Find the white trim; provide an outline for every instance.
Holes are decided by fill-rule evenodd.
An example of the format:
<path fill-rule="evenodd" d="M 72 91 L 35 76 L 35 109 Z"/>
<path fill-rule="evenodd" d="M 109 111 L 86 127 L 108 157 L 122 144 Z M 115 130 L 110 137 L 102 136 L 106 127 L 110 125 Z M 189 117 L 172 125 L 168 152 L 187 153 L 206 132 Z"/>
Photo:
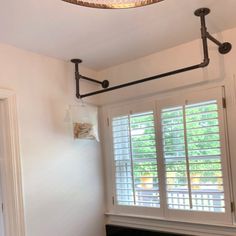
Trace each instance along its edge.
<path fill-rule="evenodd" d="M 182 88 L 177 88 L 172 90 L 167 90 L 153 94 L 146 95 L 134 97 L 135 98 L 126 99 L 119 101 L 117 101 L 103 105 L 102 108 L 105 112 L 106 109 L 106 111 L 113 108 L 122 106 L 126 106 L 130 104 L 134 104 L 140 102 L 144 102 L 164 99 L 176 96 L 180 97 L 179 98 L 183 96 L 187 93 L 197 92 L 210 89 L 217 88 L 224 86 L 226 85 L 225 81 L 217 81 L 219 82 L 210 83 L 206 82 L 193 86 L 189 86 Z M 227 81 L 227 77 L 225 80 Z M 236 103 L 236 99 L 235 97 L 235 101 Z"/>
<path fill-rule="evenodd" d="M 184 235 L 207 236 L 236 236 L 236 226 L 220 224 L 213 224 L 193 223 L 185 221 L 169 220 L 158 218 L 142 216 L 130 215 L 124 214 L 120 214 L 106 213 L 107 219 L 106 223 L 113 225 L 137 228 L 165 232 L 174 233 Z"/>
<path fill-rule="evenodd" d="M 228 152 L 229 156 L 228 161 L 229 165 L 228 166 L 231 182 L 230 181 L 231 187 L 232 201 L 233 201 L 235 205 L 236 195 L 236 157 L 235 159 L 236 153 L 236 145 L 235 147 L 236 134 L 235 129 L 236 131 L 236 126 L 235 122 L 236 116 L 236 79 L 234 74 L 227 82 L 225 86 L 225 95 L 227 103 L 227 108 L 225 114 L 227 121 L 226 119 L 228 129 L 227 130 L 227 140 Z M 236 223 L 236 211 L 234 211 L 233 216 L 234 223 Z"/>
<path fill-rule="evenodd" d="M 4 224 L 5 236 L 25 236 L 25 227 L 24 218 L 22 189 L 21 168 L 20 157 L 19 144 L 18 127 L 16 105 L 16 98 L 14 92 L 9 90 L 4 89 L 0 89 L 0 97 L 1 101 L 0 106 L 1 111 L 0 114 L 0 120 L 2 125 L 1 142 L 1 175 L 3 192 L 4 212 Z"/>

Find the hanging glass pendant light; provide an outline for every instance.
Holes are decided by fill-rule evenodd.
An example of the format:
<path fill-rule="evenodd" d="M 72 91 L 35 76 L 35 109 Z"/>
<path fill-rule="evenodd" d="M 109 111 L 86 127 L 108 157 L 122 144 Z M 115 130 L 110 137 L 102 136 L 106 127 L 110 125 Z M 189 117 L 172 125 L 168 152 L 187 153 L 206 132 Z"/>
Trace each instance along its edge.
<path fill-rule="evenodd" d="M 63 0 L 63 1 L 74 4 L 82 6 L 95 8 L 108 9 L 124 9 L 129 8 L 140 7 L 156 3 L 163 1 L 164 0 Z"/>

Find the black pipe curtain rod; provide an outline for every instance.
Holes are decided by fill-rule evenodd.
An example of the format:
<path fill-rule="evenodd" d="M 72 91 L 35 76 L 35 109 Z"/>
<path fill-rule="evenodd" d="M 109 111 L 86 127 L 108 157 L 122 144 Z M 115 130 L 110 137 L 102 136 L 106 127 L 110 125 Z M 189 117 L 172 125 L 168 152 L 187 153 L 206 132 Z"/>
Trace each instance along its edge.
<path fill-rule="evenodd" d="M 177 74 L 197 69 L 207 67 L 210 61 L 209 57 L 208 48 L 208 39 L 214 43 L 219 46 L 218 51 L 222 54 L 226 54 L 231 51 L 232 45 L 228 42 L 221 43 L 211 35 L 208 33 L 206 25 L 205 16 L 210 13 L 210 9 L 206 8 L 200 8 L 195 11 L 194 14 L 199 17 L 201 22 L 201 34 L 203 50 L 203 56 L 204 54 L 203 62 L 192 66 L 186 67 L 168 72 L 149 77 L 135 81 L 130 82 L 111 87 L 109 88 L 109 80 L 100 81 L 84 76 L 79 73 L 79 65 L 83 61 L 79 59 L 72 59 L 71 62 L 75 64 L 75 70 L 76 90 L 76 97 L 80 99 L 83 98 L 103 93 L 134 85 L 153 80 L 158 79 Z M 99 84 L 103 87 L 103 90 L 100 90 L 84 94 L 80 94 L 80 79 L 90 81 Z"/>

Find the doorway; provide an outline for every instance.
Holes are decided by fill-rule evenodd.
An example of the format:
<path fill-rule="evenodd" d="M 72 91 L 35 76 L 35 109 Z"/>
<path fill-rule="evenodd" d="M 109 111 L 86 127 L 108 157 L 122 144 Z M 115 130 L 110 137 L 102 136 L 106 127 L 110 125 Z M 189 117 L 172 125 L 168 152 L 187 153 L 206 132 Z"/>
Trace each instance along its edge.
<path fill-rule="evenodd" d="M 25 236 L 25 227 L 24 220 L 23 201 L 22 186 L 21 171 L 21 167 L 19 145 L 18 129 L 18 125 L 16 103 L 16 96 L 12 91 L 0 89 L 0 236 Z"/>
<path fill-rule="evenodd" d="M 4 207 L 2 193 L 2 187 L 1 178 L 0 181 L 0 236 L 4 236 L 4 212 L 3 214 Z M 0 164 L 1 166 L 1 162 L 0 160 Z M 1 172 L 0 175 L 1 177 Z"/>

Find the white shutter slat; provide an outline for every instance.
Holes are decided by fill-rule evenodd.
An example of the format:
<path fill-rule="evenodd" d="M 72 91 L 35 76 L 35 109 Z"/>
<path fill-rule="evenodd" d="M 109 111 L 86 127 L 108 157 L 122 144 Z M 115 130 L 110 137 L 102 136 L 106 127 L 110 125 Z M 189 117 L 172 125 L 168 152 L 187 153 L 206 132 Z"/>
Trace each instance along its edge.
<path fill-rule="evenodd" d="M 217 101 L 208 101 L 210 102 L 187 106 L 186 107 L 187 132 L 188 146 L 188 153 L 190 161 L 190 169 L 191 182 L 193 205 L 193 210 L 200 211 L 221 212 L 225 212 L 225 208 L 224 195 L 221 158 L 221 146 L 220 141 L 203 142 L 201 137 L 203 134 L 206 138 L 213 133 L 211 132 L 215 132 L 215 138 L 220 140 L 219 129 L 218 112 L 218 108 Z M 200 191 L 204 193 L 208 191 L 208 198 L 217 198 L 222 200 L 210 200 L 205 202 L 202 200 L 195 201 L 195 197 L 198 196 Z M 206 112 L 208 112 L 208 115 L 211 114 L 211 118 L 205 119 Z M 207 157 L 213 155 L 218 155 L 215 159 Z M 197 132 L 194 139 L 190 136 L 195 132 Z M 191 161 L 192 157 L 196 161 Z M 208 177 L 218 177 L 216 178 L 206 178 Z M 193 119 L 195 122 L 190 123 Z M 212 190 L 215 193 L 211 193 Z"/>
<path fill-rule="evenodd" d="M 141 206 L 150 207 L 160 207 L 159 185 L 158 174 L 158 168 L 156 150 L 156 140 L 155 133 L 154 116 L 153 112 L 144 112 L 146 113 L 141 113 L 118 117 L 113 118 L 112 123 L 113 143 L 115 171 L 116 191 L 116 203 L 119 205 Z"/>
<path fill-rule="evenodd" d="M 165 165 L 166 175 L 167 203 L 169 209 L 188 210 L 208 212 L 225 212 L 225 208 L 222 166 L 221 162 L 221 147 L 219 130 L 218 111 L 217 101 L 214 100 L 205 102 L 165 109 L 162 110 L 162 128 L 164 161 Z"/>

